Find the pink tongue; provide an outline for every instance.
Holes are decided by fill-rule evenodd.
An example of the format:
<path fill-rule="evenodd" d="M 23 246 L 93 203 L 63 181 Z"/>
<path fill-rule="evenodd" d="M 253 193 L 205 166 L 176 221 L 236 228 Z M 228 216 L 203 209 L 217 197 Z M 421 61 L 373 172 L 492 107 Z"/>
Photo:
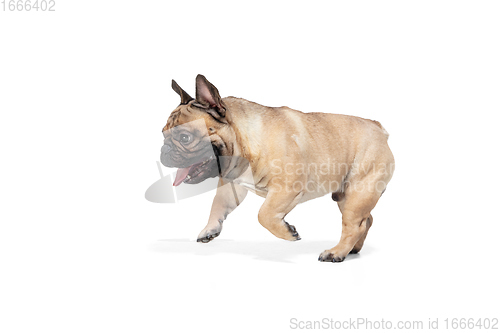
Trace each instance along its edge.
<path fill-rule="evenodd" d="M 191 167 L 186 167 L 188 168 L 180 168 L 177 170 L 176 177 L 173 183 L 173 186 L 177 186 L 181 184 L 184 181 L 188 174 Z"/>

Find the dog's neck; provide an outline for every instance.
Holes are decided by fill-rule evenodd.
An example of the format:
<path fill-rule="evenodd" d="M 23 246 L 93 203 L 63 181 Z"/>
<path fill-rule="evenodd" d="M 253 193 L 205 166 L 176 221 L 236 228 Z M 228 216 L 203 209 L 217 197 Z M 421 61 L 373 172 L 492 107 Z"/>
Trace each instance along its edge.
<path fill-rule="evenodd" d="M 228 124 L 225 128 L 225 137 L 227 141 L 231 143 L 230 153 L 234 157 L 228 165 L 221 172 L 222 177 L 229 180 L 233 180 L 241 176 L 248 168 L 250 163 L 251 169 L 254 169 L 255 163 L 258 163 L 260 154 L 262 150 L 262 126 L 261 119 L 258 114 L 264 106 L 239 98 L 231 97 L 226 97 L 223 100 L 227 110 L 226 117 Z"/>
<path fill-rule="evenodd" d="M 262 147 L 262 140 L 263 136 L 262 129 L 262 118 L 257 115 L 261 112 L 263 112 L 264 106 L 240 98 L 230 97 L 225 97 L 224 101 L 230 115 L 230 125 L 235 134 L 235 138 L 237 145 L 234 150 L 233 156 L 240 156 L 245 158 L 252 164 L 260 155 Z"/>

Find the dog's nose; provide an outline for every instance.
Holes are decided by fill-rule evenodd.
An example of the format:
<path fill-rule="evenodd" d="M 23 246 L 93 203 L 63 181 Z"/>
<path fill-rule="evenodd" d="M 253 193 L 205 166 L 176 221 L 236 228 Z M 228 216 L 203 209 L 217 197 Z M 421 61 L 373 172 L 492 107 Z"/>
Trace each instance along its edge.
<path fill-rule="evenodd" d="M 164 144 L 161 149 L 161 152 L 166 154 L 167 153 L 172 149 L 172 146 L 168 144 Z"/>

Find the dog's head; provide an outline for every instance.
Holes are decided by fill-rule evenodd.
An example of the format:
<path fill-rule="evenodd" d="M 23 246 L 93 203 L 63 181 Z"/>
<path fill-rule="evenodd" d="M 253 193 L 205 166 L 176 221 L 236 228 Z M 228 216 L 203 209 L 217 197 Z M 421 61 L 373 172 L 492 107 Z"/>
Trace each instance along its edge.
<path fill-rule="evenodd" d="M 216 87 L 211 84 L 203 75 L 198 75 L 196 79 L 196 98 L 194 99 L 187 93 L 173 80 L 172 85 L 173 90 L 181 96 L 181 103 L 171 114 L 163 130 L 164 138 L 164 144 L 161 149 L 161 163 L 166 166 L 178 168 L 174 187 L 184 182 L 190 184 L 196 184 L 210 177 L 218 176 L 224 167 L 221 162 L 221 156 L 233 156 L 232 146 L 225 143 L 234 139 L 234 134 L 228 121 L 226 107 L 223 102 Z"/>

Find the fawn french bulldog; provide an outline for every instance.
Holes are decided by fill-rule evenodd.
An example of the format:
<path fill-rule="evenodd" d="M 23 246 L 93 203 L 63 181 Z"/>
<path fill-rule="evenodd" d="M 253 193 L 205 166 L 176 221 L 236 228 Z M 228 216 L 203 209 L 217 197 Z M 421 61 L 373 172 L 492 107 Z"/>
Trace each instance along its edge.
<path fill-rule="evenodd" d="M 301 239 L 296 229 L 283 219 L 298 204 L 331 193 L 342 214 L 342 232 L 340 241 L 336 246 L 321 253 L 318 261 L 342 262 L 349 253 L 356 253 L 360 251 L 373 221 L 371 213 L 391 178 L 394 170 L 394 158 L 387 143 L 388 134 L 379 122 L 352 116 L 316 112 L 305 113 L 285 107 L 267 107 L 239 98 L 231 97 L 221 98 L 217 89 L 202 74 L 196 77 L 196 98 L 192 98 L 172 80 L 172 88 L 181 96 L 181 103 L 171 114 L 163 130 L 164 140 L 160 161 L 166 166 L 179 168 L 173 186 L 183 183 L 196 184 L 210 177 L 221 177 L 213 203 L 208 223 L 198 236 L 198 242 L 209 242 L 220 234 L 223 221 L 245 198 L 249 190 L 266 199 L 258 214 L 258 222 L 277 237 L 292 241 Z"/>

